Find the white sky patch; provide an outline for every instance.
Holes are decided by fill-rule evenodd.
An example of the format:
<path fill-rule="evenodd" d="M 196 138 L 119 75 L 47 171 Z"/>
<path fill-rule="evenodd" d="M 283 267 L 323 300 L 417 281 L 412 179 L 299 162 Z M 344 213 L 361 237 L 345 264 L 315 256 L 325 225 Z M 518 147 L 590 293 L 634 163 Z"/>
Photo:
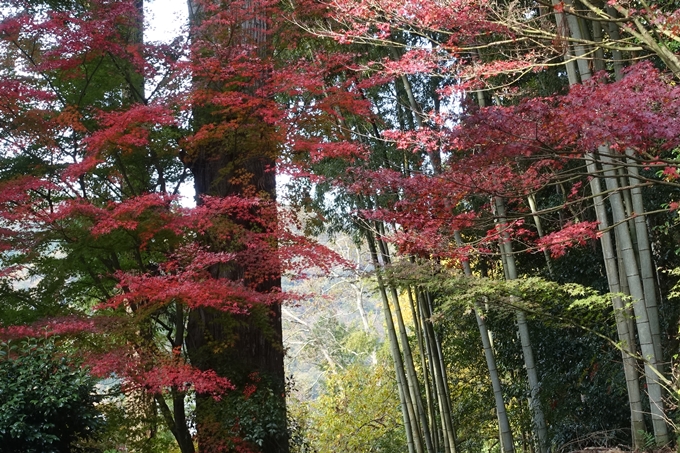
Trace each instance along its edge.
<path fill-rule="evenodd" d="M 146 41 L 159 41 L 166 42 L 170 41 L 176 36 L 181 33 L 188 20 L 188 9 L 186 1 L 182 0 L 147 0 L 145 3 L 145 18 L 149 25 L 145 30 L 144 36 Z"/>
<path fill-rule="evenodd" d="M 188 7 L 185 0 L 148 0 L 144 2 L 145 13 L 145 19 L 147 26 L 144 31 L 144 39 L 148 42 L 158 42 L 169 43 L 176 37 L 185 31 L 188 21 Z M 180 204 L 185 207 L 196 207 L 193 179 L 180 186 L 179 194 L 181 197 Z"/>

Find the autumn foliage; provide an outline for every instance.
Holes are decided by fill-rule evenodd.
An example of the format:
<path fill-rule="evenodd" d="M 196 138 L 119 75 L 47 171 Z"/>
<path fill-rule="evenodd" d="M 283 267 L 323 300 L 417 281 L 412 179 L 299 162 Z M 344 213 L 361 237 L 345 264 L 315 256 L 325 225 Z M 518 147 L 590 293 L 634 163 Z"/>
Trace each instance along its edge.
<path fill-rule="evenodd" d="M 143 42 L 141 1 L 41 2 L 24 1 L 3 10 L 0 30 L 2 59 L 0 93 L 3 137 L 0 205 L 3 293 L 9 302 L 2 331 L 5 337 L 70 335 L 77 337 L 80 351 L 92 373 L 102 378 L 115 377 L 125 392 L 147 392 L 161 411 L 175 411 L 164 420 L 183 451 L 194 451 L 184 406 L 186 395 L 195 394 L 218 402 L 230 395 L 238 395 L 235 385 L 245 385 L 245 401 L 254 393 L 257 382 L 233 382 L 229 371 L 212 369 L 212 365 L 191 363 L 185 342 L 192 321 L 202 309 L 217 312 L 237 325 L 248 321 L 254 311 L 267 318 L 284 300 L 279 283 L 281 272 L 297 272 L 313 263 L 325 267 L 334 261 L 320 248 L 295 232 L 295 217 L 276 206 L 272 193 L 260 190 L 250 166 L 268 162 L 263 175 L 273 181 L 273 165 L 280 140 L 273 126 L 284 115 L 270 94 L 281 88 L 270 83 L 272 68 L 256 39 L 243 33 L 241 41 L 230 41 L 230 35 L 249 21 L 260 21 L 264 34 L 274 30 L 263 25 L 270 5 L 229 9 L 205 2 L 191 42 L 180 36 L 172 43 Z M 242 433 L 238 425 L 209 427 L 199 424 L 199 437 L 204 445 L 219 445 L 225 436 L 208 441 L 211 428 L 227 434 L 240 451 L 249 451 L 263 439 Z M 224 140 L 230 136 L 245 148 L 255 134 L 266 135 L 267 148 L 240 153 L 244 161 L 227 164 Z M 199 195 L 196 207 L 184 207 L 178 193 L 193 171 Z M 282 355 L 280 332 L 261 326 L 264 337 Z M 223 342 L 209 347 L 216 349 L 234 348 L 235 336 L 227 322 Z M 198 180 L 198 162 L 214 167 L 213 179 Z M 214 191 L 218 185 L 232 187 L 226 192 Z"/>
<path fill-rule="evenodd" d="M 189 395 L 197 395 L 198 445 L 205 450 L 253 451 L 287 439 L 284 420 L 277 433 L 256 437 L 245 418 L 226 416 L 224 400 L 245 411 L 282 400 L 283 382 L 280 306 L 289 298 L 280 288 L 281 274 L 301 275 L 308 267 L 327 269 L 342 261 L 303 235 L 294 210 L 307 210 L 309 226 L 335 222 L 334 229 L 373 230 L 407 259 L 432 259 L 451 267 L 499 255 L 499 245 L 513 240 L 521 253 L 548 252 L 554 259 L 600 238 L 599 223 L 586 213 L 588 172 L 583 161 L 600 159 L 603 146 L 618 165 L 655 173 L 649 181 L 675 183 L 679 176 L 672 152 L 679 146 L 680 89 L 673 78 L 647 60 L 630 66 L 619 81 L 601 71 L 579 85 L 529 97 L 518 90 L 519 82 L 540 80 L 562 57 L 559 43 L 519 33 L 514 22 L 489 1 L 411 2 L 337 0 L 284 5 L 269 1 L 192 1 L 188 33 L 167 43 L 143 41 L 143 1 L 50 1 L 20 0 L 0 8 L 0 294 L 8 302 L 2 317 L 2 337 L 73 336 L 93 375 L 117 378 L 127 393 L 142 392 L 152 397 L 184 453 L 195 451 L 184 408 Z M 561 199 L 541 212 L 547 220 L 545 235 L 529 224 L 529 198 L 559 187 Z M 658 30 L 677 35 L 677 13 L 654 8 L 648 11 L 625 10 L 626 18 L 653 17 Z M 275 174 L 278 170 L 294 177 L 288 207 L 277 204 Z M 189 208 L 178 193 L 193 181 L 197 205 Z M 538 5 L 529 22 L 565 11 L 562 3 L 546 13 Z M 494 88 L 494 97 L 481 93 L 473 103 L 470 90 Z M 500 214 L 494 199 L 503 198 L 511 214 Z M 267 369 L 262 350 L 273 357 L 275 371 Z M 667 207 L 676 208 L 678 200 L 666 199 Z M 336 206 L 325 207 L 332 194 Z"/>

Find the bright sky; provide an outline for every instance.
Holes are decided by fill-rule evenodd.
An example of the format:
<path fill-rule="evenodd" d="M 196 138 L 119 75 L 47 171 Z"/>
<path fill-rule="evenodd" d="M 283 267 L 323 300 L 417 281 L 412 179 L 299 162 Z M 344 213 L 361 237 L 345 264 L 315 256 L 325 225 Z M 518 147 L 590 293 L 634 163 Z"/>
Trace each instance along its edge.
<path fill-rule="evenodd" d="M 186 24 L 188 13 L 188 8 L 186 0 L 147 0 L 145 3 L 145 15 L 150 27 L 145 30 L 145 39 L 151 41 L 159 41 L 168 40 L 177 35 L 182 27 Z"/>
<path fill-rule="evenodd" d="M 145 28 L 144 37 L 146 41 L 169 41 L 179 34 L 182 28 L 186 25 L 188 18 L 188 8 L 186 0 L 146 0 L 144 5 L 145 7 L 145 18 L 149 26 Z M 180 187 L 181 204 L 186 207 L 191 207 L 195 206 L 193 181 L 189 181 Z"/>

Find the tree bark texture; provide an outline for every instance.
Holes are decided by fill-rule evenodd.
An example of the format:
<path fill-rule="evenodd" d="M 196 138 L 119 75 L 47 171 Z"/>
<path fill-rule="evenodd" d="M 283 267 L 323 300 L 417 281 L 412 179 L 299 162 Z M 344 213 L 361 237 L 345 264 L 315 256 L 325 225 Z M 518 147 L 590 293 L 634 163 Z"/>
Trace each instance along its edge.
<path fill-rule="evenodd" d="M 237 388 L 218 401 L 209 395 L 196 395 L 197 436 L 200 451 L 211 451 L 221 447 L 233 452 L 243 447 L 257 448 L 266 453 L 285 453 L 289 452 L 285 404 L 284 348 L 282 344 L 281 307 L 274 303 L 249 306 L 248 314 L 236 315 L 205 307 L 196 308 L 189 312 L 186 343 L 191 364 L 203 370 L 213 370 L 219 375 L 228 378 Z M 212 124 L 229 124 L 225 131 L 198 143 L 182 157 L 193 176 L 198 204 L 203 195 L 218 197 L 256 197 L 269 202 L 275 201 L 275 175 L 273 170 L 278 146 L 272 136 L 272 128 L 254 114 L 234 113 L 228 109 L 202 105 L 193 109 L 193 126 L 195 131 Z M 215 265 L 210 269 L 213 279 L 231 279 L 261 293 L 277 291 L 281 284 L 280 275 L 273 275 L 263 281 L 248 281 L 243 264 Z M 251 44 L 252 57 L 257 58 L 267 53 L 263 21 L 253 15 L 238 27 L 241 38 Z M 200 2 L 188 0 L 192 28 L 198 30 L 203 18 Z M 195 76 L 193 82 L 200 91 L 202 84 L 210 85 L 210 91 L 218 91 L 222 88 Z M 261 80 L 254 76 L 250 87 L 240 88 L 251 98 Z M 257 228 L 239 219 L 229 219 L 248 229 Z M 253 395 L 244 396 L 246 385 L 257 389 Z M 257 217 L 259 207 L 252 207 L 251 214 Z M 238 4 L 234 8 L 248 8 L 253 6 Z M 232 244 L 228 246 L 239 248 L 243 244 Z M 213 243 L 210 247 L 221 247 Z"/>

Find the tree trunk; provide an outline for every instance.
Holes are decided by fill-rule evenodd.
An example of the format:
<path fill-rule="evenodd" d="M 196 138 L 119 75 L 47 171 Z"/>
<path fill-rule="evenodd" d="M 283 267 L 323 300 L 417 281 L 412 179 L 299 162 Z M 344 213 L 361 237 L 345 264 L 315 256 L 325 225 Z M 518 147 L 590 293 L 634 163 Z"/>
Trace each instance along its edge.
<path fill-rule="evenodd" d="M 514 452 L 514 441 L 506 409 L 502 392 L 502 386 L 495 359 L 495 355 L 492 347 L 490 334 L 483 315 L 483 311 L 479 303 L 475 302 L 473 307 L 480 335 L 494 395 L 497 419 L 498 419 L 501 444 L 501 448 L 504 453 L 510 453 Z M 463 270 L 466 277 L 472 278 L 472 272 L 468 261 L 463 261 Z M 455 231 L 454 236 L 458 246 L 462 246 L 463 242 L 459 231 Z M 536 224 L 540 228 L 540 221 Z"/>
<path fill-rule="evenodd" d="M 192 364 L 203 370 L 214 370 L 221 376 L 227 377 L 240 389 L 258 379 L 263 393 L 269 392 L 270 414 L 262 414 L 262 423 L 274 423 L 278 429 L 263 429 L 262 452 L 288 452 L 284 393 L 285 383 L 280 305 L 253 307 L 248 315 L 233 315 L 221 312 L 215 309 L 202 307 L 194 309 L 189 315 L 187 334 L 187 349 Z M 214 148 L 200 153 L 188 164 L 194 176 L 197 197 L 207 194 L 215 196 L 241 195 L 256 186 L 259 193 L 274 198 L 274 175 L 265 169 L 274 163 L 265 155 L 258 155 L 260 149 L 255 146 L 243 146 L 235 139 L 235 146 L 229 147 L 216 143 Z M 220 423 L 225 424 L 215 432 L 210 432 L 211 437 L 221 437 L 220 431 L 229 438 L 239 419 L 239 414 L 232 412 L 233 403 L 228 397 L 218 401 L 207 395 L 197 395 L 196 410 L 199 449 L 204 450 L 202 428 Z M 211 274 L 216 279 L 224 278 L 242 282 L 249 287 L 243 267 L 213 266 Z M 255 290 L 266 293 L 280 287 L 280 277 L 270 277 L 267 281 L 256 283 Z M 250 184 L 245 187 L 231 183 L 230 178 L 244 171 L 251 174 Z M 240 164 L 232 171 L 224 172 L 240 160 Z M 250 439 L 249 432 L 241 432 L 242 436 Z"/>
<path fill-rule="evenodd" d="M 422 435 L 428 452 L 434 452 L 432 443 L 432 439 L 421 397 L 418 378 L 415 370 L 412 353 L 400 305 L 397 291 L 394 284 L 389 284 L 389 290 L 394 308 L 403 354 L 403 361 L 408 385 L 412 400 L 415 404 L 414 408 L 417 412 L 418 419 Z M 390 264 L 390 259 L 389 252 L 385 243 L 382 239 L 378 238 L 376 240 L 383 262 L 386 266 Z"/>
<path fill-rule="evenodd" d="M 450 400 L 450 396 L 448 392 L 445 364 L 441 352 L 441 346 L 433 328 L 432 323 L 428 321 L 431 317 L 431 310 L 429 305 L 427 296 L 423 291 L 419 291 L 417 297 L 423 316 L 423 323 L 426 345 L 431 362 L 433 366 L 433 373 L 437 398 L 440 410 L 440 415 L 445 442 L 451 452 L 455 453 L 456 449 L 456 437 L 451 413 Z"/>
<path fill-rule="evenodd" d="M 521 310 L 516 310 L 516 315 L 518 330 L 522 346 L 523 356 L 529 384 L 530 396 L 530 404 L 532 411 L 534 426 L 538 440 L 539 453 L 547 453 L 547 430 L 544 415 L 540 404 L 539 393 L 540 388 L 529 334 L 528 325 L 525 313 Z M 502 255 L 508 280 L 516 280 L 518 276 L 509 236 L 501 230 L 505 228 L 506 218 L 506 212 L 504 202 L 501 197 L 495 197 L 495 204 L 501 231 L 501 236 L 500 243 Z"/>
<path fill-rule="evenodd" d="M 669 441 L 662 394 L 662 389 L 658 375 L 656 350 L 645 303 L 643 286 L 640 277 L 637 259 L 628 227 L 624 208 L 612 159 L 610 155 L 611 151 L 608 146 L 600 146 L 600 157 L 608 190 L 610 194 L 609 198 L 614 222 L 617 241 L 621 243 L 621 252 L 626 276 L 633 300 L 634 309 L 639 340 L 645 366 L 645 376 L 648 389 L 655 438 L 657 445 L 665 445 Z"/>
<path fill-rule="evenodd" d="M 501 447 L 503 452 L 508 453 L 514 452 L 514 443 L 511 429 L 504 402 L 502 391 L 502 387 L 495 360 L 495 356 L 492 348 L 489 333 L 483 316 L 483 312 L 478 303 L 474 303 L 474 309 L 475 315 L 482 340 L 482 344 L 486 360 L 495 400 L 497 418 L 499 423 L 499 427 L 501 439 Z"/>
<path fill-rule="evenodd" d="M 423 317 L 419 305 L 416 304 L 411 287 L 406 288 L 411 312 L 417 337 L 418 352 L 420 357 L 420 364 L 422 369 L 423 381 L 429 426 L 432 426 L 432 441 L 434 451 L 440 451 L 439 447 L 440 439 L 444 444 L 444 452 L 449 452 L 448 444 L 440 434 L 438 435 L 435 404 L 433 396 L 433 385 L 431 369 L 433 365 L 425 345 Z"/>
<path fill-rule="evenodd" d="M 644 440 L 641 435 L 645 430 L 644 414 L 642 409 L 637 362 L 635 355 L 636 345 L 634 335 L 629 326 L 629 317 L 623 302 L 618 294 L 622 292 L 619 276 L 619 268 L 609 226 L 609 222 L 605 207 L 599 180 L 597 177 L 593 177 L 590 182 L 591 190 L 599 229 L 602 233 L 601 242 L 606 274 L 610 291 L 613 295 L 612 300 L 623 363 L 627 389 L 631 418 L 632 441 L 635 448 L 644 448 Z M 597 167 L 594 159 L 586 157 L 588 172 L 593 175 L 597 174 Z"/>
<path fill-rule="evenodd" d="M 195 308 L 189 313 L 186 344 L 191 364 L 202 370 L 214 370 L 218 375 L 228 378 L 237 388 L 218 400 L 209 395 L 196 395 L 196 425 L 199 451 L 209 451 L 224 448 L 228 451 L 236 451 L 245 445 L 269 453 L 285 453 L 289 452 L 285 402 L 284 350 L 282 345 L 281 306 L 275 304 L 250 307 L 248 315 L 236 315 L 205 307 Z M 236 127 L 202 141 L 185 154 L 183 161 L 193 174 L 198 204 L 203 194 L 218 197 L 238 196 L 258 197 L 269 202 L 275 201 L 275 176 L 273 171 L 277 146 L 271 138 L 271 127 L 254 114 L 248 116 L 208 105 L 194 106 L 193 125 L 195 132 L 206 126 L 239 123 Z M 231 265 L 216 265 L 211 268 L 212 278 L 234 280 L 255 291 L 268 293 L 280 289 L 280 275 L 271 275 L 262 281 L 249 281 L 241 264 Z M 253 59 L 267 53 L 262 30 L 264 22 L 256 19 L 256 11 L 245 11 L 254 6 L 248 3 L 237 13 L 250 15 L 240 26 L 241 40 L 250 44 Z M 188 0 L 191 25 L 197 31 L 204 19 L 199 2 Z M 241 88 L 246 96 L 252 96 L 261 80 L 253 76 L 252 86 Z M 257 387 L 255 394 L 246 396 L 243 392 L 245 386 Z M 207 82 L 195 77 L 193 82 L 200 91 Z M 255 227 L 239 219 L 229 219 L 247 229 Z M 214 251 L 234 251 L 219 249 L 226 246 L 213 244 Z M 250 215 L 262 215 L 258 208 L 252 208 Z M 243 244 L 230 244 L 225 247 L 240 248 Z M 209 89 L 218 91 L 222 88 L 211 85 Z"/>
<path fill-rule="evenodd" d="M 389 344 L 394 363 L 404 425 L 409 453 L 423 453 L 423 448 L 418 426 L 415 412 L 407 385 L 405 372 L 396 332 L 390 308 L 385 285 L 380 271 L 381 267 L 378 257 L 378 253 L 374 236 L 371 231 L 367 230 L 365 232 L 372 260 L 376 273 L 379 291 L 382 299 Z"/>
<path fill-rule="evenodd" d="M 650 244 L 642 195 L 641 181 L 639 177 L 639 170 L 636 161 L 632 158 L 633 150 L 629 149 L 625 151 L 628 156 L 626 168 L 630 177 L 632 206 L 633 210 L 629 215 L 633 215 L 635 226 L 638 256 L 640 261 L 640 269 L 646 306 L 651 329 L 659 373 L 663 373 L 661 366 L 663 359 L 660 327 L 655 279 L 655 271 Z"/>
<path fill-rule="evenodd" d="M 621 351 L 627 388 L 628 398 L 631 415 L 631 426 L 633 445 L 637 448 L 644 446 L 644 440 L 641 435 L 646 430 L 643 416 L 638 374 L 637 361 L 634 356 L 636 348 L 634 330 L 620 297 L 614 296 L 612 300 L 616 321 L 619 340 L 622 344 Z M 619 272 L 622 268 L 617 259 L 611 233 L 609 229 L 609 222 L 598 176 L 598 169 L 592 154 L 587 153 L 585 157 L 589 175 L 591 175 L 590 184 L 596 215 L 602 235 L 601 241 L 608 283 L 611 293 L 617 294 L 623 291 L 623 286 L 628 284 L 626 277 L 619 279 Z M 617 80 L 621 77 L 622 62 L 620 51 L 615 51 L 613 57 L 618 60 L 614 62 Z M 573 65 L 567 64 L 566 68 L 569 75 L 570 86 L 575 85 L 576 76 L 571 74 L 574 70 Z M 571 37 L 581 40 L 580 30 L 570 30 Z M 617 24 L 609 23 L 610 33 L 618 34 Z"/>

